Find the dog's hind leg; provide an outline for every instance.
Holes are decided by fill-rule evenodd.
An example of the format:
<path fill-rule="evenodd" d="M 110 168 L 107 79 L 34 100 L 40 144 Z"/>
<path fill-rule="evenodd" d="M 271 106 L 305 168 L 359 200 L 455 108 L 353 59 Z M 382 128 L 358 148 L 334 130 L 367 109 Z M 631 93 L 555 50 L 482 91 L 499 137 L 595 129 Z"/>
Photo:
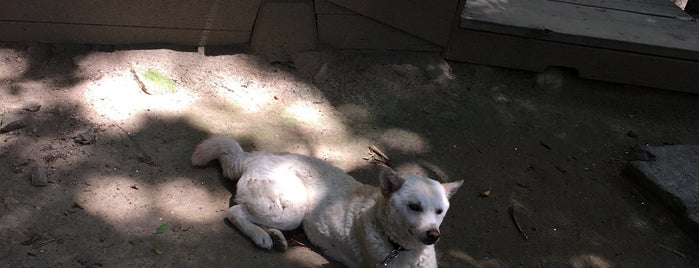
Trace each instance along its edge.
<path fill-rule="evenodd" d="M 258 246 L 265 249 L 271 249 L 274 243 L 272 238 L 268 232 L 262 228 L 251 221 L 251 217 L 246 211 L 243 206 L 239 205 L 233 205 L 229 210 L 227 217 L 231 222 L 235 226 L 242 232 L 246 235 Z"/>

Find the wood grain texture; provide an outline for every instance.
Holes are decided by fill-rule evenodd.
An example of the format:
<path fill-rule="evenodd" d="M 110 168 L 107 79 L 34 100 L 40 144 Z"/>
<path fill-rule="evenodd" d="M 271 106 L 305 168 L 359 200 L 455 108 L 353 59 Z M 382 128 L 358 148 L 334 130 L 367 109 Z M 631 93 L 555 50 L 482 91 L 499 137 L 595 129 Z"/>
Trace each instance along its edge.
<path fill-rule="evenodd" d="M 452 21 L 457 11 L 458 0 L 438 0 L 430 1 L 408 0 L 329 0 L 331 2 L 353 11 L 367 17 L 404 31 L 438 45 L 445 46 L 448 40 Z"/>
<path fill-rule="evenodd" d="M 492 0 L 472 0 L 466 2 L 462 15 L 461 28 L 499 33 L 537 39 L 633 52 L 680 59 L 699 60 L 699 24 L 695 21 L 594 7 L 584 6 L 546 0 L 514 1 Z"/>
<path fill-rule="evenodd" d="M 558 42 L 490 32 L 464 29 L 454 31 L 449 45 L 445 50 L 444 55 L 446 59 L 540 72 L 550 66 L 567 67 L 576 69 L 581 77 L 605 81 L 651 87 L 669 90 L 699 93 L 699 75 L 699 62 L 690 60 L 675 59 L 625 51 Z"/>

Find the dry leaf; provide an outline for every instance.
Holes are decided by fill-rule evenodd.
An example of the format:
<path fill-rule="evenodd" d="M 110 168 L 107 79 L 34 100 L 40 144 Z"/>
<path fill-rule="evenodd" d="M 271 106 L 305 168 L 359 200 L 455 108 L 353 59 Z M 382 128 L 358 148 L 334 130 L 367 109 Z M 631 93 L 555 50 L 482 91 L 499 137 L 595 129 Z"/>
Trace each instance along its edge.
<path fill-rule="evenodd" d="M 8 209 L 12 209 L 18 206 L 20 202 L 15 198 L 11 196 L 10 196 L 3 198 L 3 205 Z"/>

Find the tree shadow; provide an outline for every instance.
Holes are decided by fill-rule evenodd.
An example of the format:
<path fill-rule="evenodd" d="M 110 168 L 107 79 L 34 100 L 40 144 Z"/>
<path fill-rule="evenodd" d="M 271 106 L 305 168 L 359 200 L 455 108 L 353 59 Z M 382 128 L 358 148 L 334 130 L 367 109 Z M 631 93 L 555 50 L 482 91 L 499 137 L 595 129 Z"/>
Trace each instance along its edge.
<path fill-rule="evenodd" d="M 661 208 L 645 198 L 642 205 L 619 174 L 624 150 L 633 145 L 662 142 L 670 137 L 686 143 L 699 143 L 696 133 L 699 120 L 692 111 L 698 101 L 694 96 L 648 91 L 628 91 L 617 85 L 581 82 L 593 90 L 572 98 L 552 96 L 535 89 L 533 74 L 451 62 L 456 79 L 445 83 L 432 81 L 425 73 L 426 66 L 439 58 L 434 54 L 365 54 L 354 52 L 322 52 L 308 60 L 281 64 L 252 56 L 247 64 L 265 76 L 279 72 L 311 85 L 328 104 L 350 137 L 362 137 L 367 142 L 353 146 L 375 145 L 386 153 L 399 170 L 423 174 L 446 182 L 465 178 L 464 186 L 455 197 L 442 227 L 443 237 L 437 247 L 442 266 L 570 266 L 572 259 L 582 263 L 591 258 L 614 264 L 637 264 L 683 266 L 689 262 L 652 246 L 660 242 L 688 255 L 692 264 L 699 258 L 696 244 L 676 230 Z M 70 97 L 45 101 L 26 128 L 1 135 L 0 196 L 3 200 L 0 217 L 0 260 L 11 266 L 201 266 L 228 266 L 235 262 L 254 267 L 280 265 L 299 267 L 308 263 L 257 250 L 244 235 L 222 223 L 236 185 L 222 176 L 219 168 L 192 168 L 189 160 L 194 147 L 206 137 L 231 128 L 245 149 L 288 149 L 292 143 L 317 156 L 321 151 L 313 134 L 290 123 L 283 139 L 272 141 L 257 130 L 223 126 L 215 131 L 200 124 L 210 118 L 204 114 L 223 108 L 198 106 L 195 116 L 150 112 L 137 113 L 134 125 L 95 120 L 101 116 Z M 44 187 L 29 187 L 30 162 L 45 163 L 51 183 Z M 376 169 L 368 163 L 349 169 L 348 173 L 364 183 L 376 185 Z M 74 65 L 55 74 L 56 86 L 67 87 L 88 78 L 78 76 Z M 507 211 L 516 202 L 522 206 L 518 219 L 532 239 L 524 242 Z M 84 145 L 74 142 L 75 136 L 90 129 L 98 136 L 95 143 Z M 6 83 L 38 79 L 54 66 L 27 71 L 26 76 Z M 638 140 L 624 135 L 628 128 L 643 129 Z M 155 235 L 155 229 L 168 222 L 169 231 Z M 13 96 L 27 94 L 26 88 L 9 91 Z M 667 122 L 674 120 L 685 122 L 686 129 Z M 317 75 L 325 63 L 327 70 L 325 79 Z M 308 258 L 323 259 L 317 251 Z M 73 54 L 83 55 L 91 53 L 81 49 Z M 479 192 L 491 191 L 486 198 Z"/>

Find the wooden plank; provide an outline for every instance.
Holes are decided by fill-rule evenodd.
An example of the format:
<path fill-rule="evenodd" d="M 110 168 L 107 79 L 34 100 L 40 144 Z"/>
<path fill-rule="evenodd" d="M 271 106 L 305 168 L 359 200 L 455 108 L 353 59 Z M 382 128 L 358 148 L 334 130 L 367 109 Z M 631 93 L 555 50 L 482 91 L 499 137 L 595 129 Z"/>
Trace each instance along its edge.
<path fill-rule="evenodd" d="M 221 0 L 197 0 L 193 1 L 181 0 L 162 1 L 118 0 L 99 1 L 89 0 L 53 0 L 49 1 L 37 0 L 3 0 L 0 4 L 0 20 L 8 22 L 40 22 L 73 23 L 86 25 L 121 26 L 132 26 L 193 29 L 231 30 L 238 31 L 251 31 L 260 0 L 237 0 L 233 1 Z"/>
<path fill-rule="evenodd" d="M 679 18 L 690 19 L 693 17 L 690 16 L 670 1 L 666 0 L 648 0 L 648 2 L 644 2 L 621 0 L 556 0 L 557 2 L 566 3 L 582 6 L 595 7 L 628 12 L 658 16 L 662 16 L 670 18 Z"/>
<path fill-rule="evenodd" d="M 539 72 L 550 66 L 567 67 L 577 69 L 581 77 L 592 79 L 694 93 L 699 93 L 699 75 L 699 61 L 676 59 L 631 52 L 530 38 L 526 37 L 467 29 L 458 29 L 453 32 L 449 45 L 445 50 L 444 55 L 445 59 L 520 69 Z"/>
<path fill-rule="evenodd" d="M 357 13 L 345 8 L 338 5 L 332 3 L 327 0 L 315 0 L 314 2 L 317 15 L 318 14 L 342 14 L 347 15 L 354 14 L 358 15 Z"/>
<path fill-rule="evenodd" d="M 442 51 L 441 47 L 386 25 L 359 15 L 331 14 L 317 14 L 317 21 L 319 42 L 336 48 L 345 49 L 373 49 L 424 51 Z"/>
<path fill-rule="evenodd" d="M 0 22 L 0 35 L 4 41 L 33 41 L 49 43 L 74 43 L 119 45 L 165 43 L 192 46 L 198 46 L 203 35 L 207 34 L 207 45 L 224 45 L 242 43 L 248 43 L 251 32 L 247 31 L 211 31 L 183 29 L 141 27 L 108 26 L 72 24 L 40 23 L 16 22 Z"/>
<path fill-rule="evenodd" d="M 430 1 L 408 0 L 328 0 L 331 2 L 370 18 L 394 27 L 441 46 L 445 46 L 449 38 L 450 30 L 452 21 L 457 11 L 458 0 L 436 0 Z"/>
<path fill-rule="evenodd" d="M 468 0 L 465 5 L 462 15 L 461 28 L 494 32 L 573 44 L 584 44 L 588 46 L 620 50 L 681 59 L 699 60 L 699 24 L 695 21 L 654 16 L 622 11 L 575 5 L 545 0 L 514 1 L 500 2 L 494 6 L 490 0 Z"/>

